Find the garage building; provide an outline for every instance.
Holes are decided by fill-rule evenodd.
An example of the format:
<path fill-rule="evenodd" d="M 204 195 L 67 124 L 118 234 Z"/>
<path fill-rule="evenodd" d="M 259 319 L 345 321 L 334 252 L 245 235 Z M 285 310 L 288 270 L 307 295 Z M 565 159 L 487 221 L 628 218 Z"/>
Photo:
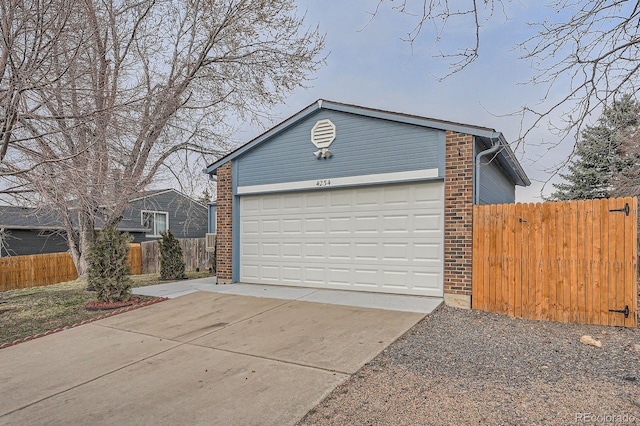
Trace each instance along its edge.
<path fill-rule="evenodd" d="M 530 182 L 502 134 L 493 129 L 320 100 L 207 167 L 204 171 L 217 180 L 216 230 L 217 234 L 217 274 L 220 283 L 238 282 L 444 297 L 447 304 L 469 307 L 471 291 L 472 209 L 474 204 L 515 202 L 515 185 L 527 186 Z"/>

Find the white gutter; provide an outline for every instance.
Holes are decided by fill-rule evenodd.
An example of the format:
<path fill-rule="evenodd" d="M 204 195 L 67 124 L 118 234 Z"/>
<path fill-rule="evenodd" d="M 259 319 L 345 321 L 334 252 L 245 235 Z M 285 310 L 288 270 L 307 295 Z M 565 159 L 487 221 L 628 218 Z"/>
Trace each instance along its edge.
<path fill-rule="evenodd" d="M 477 154 L 475 161 L 475 204 L 480 204 L 480 182 L 481 160 L 486 156 L 497 153 L 502 147 L 500 143 L 500 133 L 495 133 L 491 138 L 492 146 L 488 149 Z"/>

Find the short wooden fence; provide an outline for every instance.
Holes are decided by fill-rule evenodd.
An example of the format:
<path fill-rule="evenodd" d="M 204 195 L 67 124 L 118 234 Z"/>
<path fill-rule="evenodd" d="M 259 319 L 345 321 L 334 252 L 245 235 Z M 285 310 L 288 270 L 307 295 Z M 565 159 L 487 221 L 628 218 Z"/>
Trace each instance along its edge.
<path fill-rule="evenodd" d="M 76 280 L 78 276 L 75 265 L 69 252 L 20 256 L 0 258 L 0 291 L 27 288 L 47 285 Z M 141 274 L 141 249 L 140 244 L 131 244 L 128 261 L 132 274 Z"/>
<path fill-rule="evenodd" d="M 474 206 L 472 308 L 530 319 L 633 327 L 637 327 L 637 257 L 638 251 L 637 228 L 637 198 L 610 199 L 530 204 L 509 204 Z"/>
<path fill-rule="evenodd" d="M 71 257 L 68 252 L 48 254 L 10 257 L 0 258 L 0 291 L 33 287 L 59 283 L 77 279 L 77 272 Z M 129 263 L 131 273 L 135 275 L 141 274 L 160 273 L 159 241 L 151 241 L 138 244 L 130 244 Z M 212 260 L 215 254 L 207 252 L 205 238 L 196 238 L 192 239 L 179 239 L 186 266 L 186 271 L 206 270 L 212 267 Z"/>
<path fill-rule="evenodd" d="M 77 279 L 77 274 L 75 266 L 71 257 L 67 252 L 62 253 L 8 257 L 0 258 L 0 291 L 33 287 L 40 286 L 69 281 Z"/>

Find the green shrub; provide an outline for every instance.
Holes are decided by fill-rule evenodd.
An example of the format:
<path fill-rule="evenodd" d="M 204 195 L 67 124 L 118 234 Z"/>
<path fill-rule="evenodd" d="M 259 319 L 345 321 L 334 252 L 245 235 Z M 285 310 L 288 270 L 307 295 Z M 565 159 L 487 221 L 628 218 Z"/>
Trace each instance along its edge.
<path fill-rule="evenodd" d="M 185 263 L 183 257 L 183 253 L 178 241 L 170 231 L 161 231 L 162 239 L 160 242 L 160 279 L 180 279 L 185 278 Z"/>
<path fill-rule="evenodd" d="M 132 281 L 130 277 L 130 269 L 128 263 L 129 243 L 133 240 L 128 234 L 119 232 L 113 227 L 107 227 L 96 235 L 89 251 L 88 258 L 89 267 L 88 280 L 88 285 L 97 292 L 97 300 L 105 302 L 111 302 L 126 301 L 130 298 Z"/>

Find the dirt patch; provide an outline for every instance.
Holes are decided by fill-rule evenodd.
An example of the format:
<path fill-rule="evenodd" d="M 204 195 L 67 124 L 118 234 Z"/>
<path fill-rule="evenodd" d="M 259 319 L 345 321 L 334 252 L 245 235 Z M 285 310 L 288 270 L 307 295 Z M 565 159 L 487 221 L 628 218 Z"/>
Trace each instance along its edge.
<path fill-rule="evenodd" d="M 365 425 L 388 424 L 402 425 L 501 424 L 550 424 L 601 423 L 624 424 L 640 422 L 640 345 L 640 331 L 635 329 L 530 321 L 495 314 L 442 307 L 419 323 L 339 387 L 301 421 L 300 425 Z M 601 348 L 583 344 L 579 338 L 589 334 L 603 343 Z"/>

